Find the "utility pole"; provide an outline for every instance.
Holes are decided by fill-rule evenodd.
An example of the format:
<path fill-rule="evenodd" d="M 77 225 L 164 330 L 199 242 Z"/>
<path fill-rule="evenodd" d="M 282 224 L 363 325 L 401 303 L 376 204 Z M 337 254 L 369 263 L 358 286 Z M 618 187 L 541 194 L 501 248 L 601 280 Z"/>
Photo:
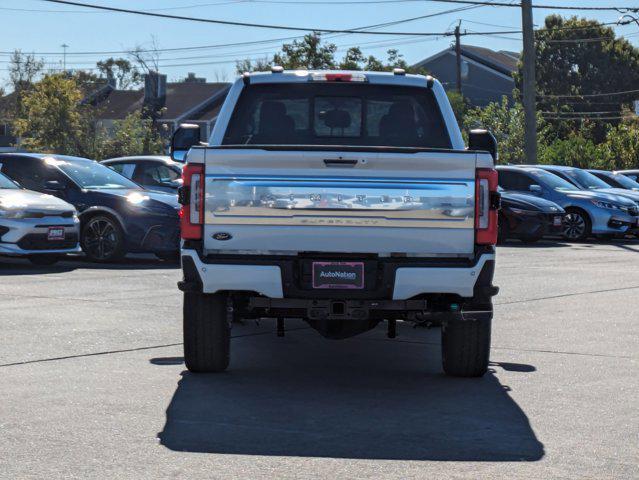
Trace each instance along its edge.
<path fill-rule="evenodd" d="M 65 43 L 64 42 L 61 46 L 63 49 L 63 71 L 66 72 L 66 56 L 67 48 L 70 46 Z"/>
<path fill-rule="evenodd" d="M 522 0 L 523 55 L 523 102 L 525 117 L 525 140 L 524 144 L 525 150 L 526 164 L 537 164 L 537 141 L 536 118 L 536 85 L 535 70 L 536 54 L 534 36 L 532 6 L 532 0 Z"/>
<path fill-rule="evenodd" d="M 457 92 L 461 95 L 462 93 L 462 74 L 461 69 L 462 65 L 461 54 L 461 34 L 460 30 L 461 24 L 461 19 L 458 24 L 455 28 L 455 44 L 456 60 L 457 78 L 456 76 Z"/>

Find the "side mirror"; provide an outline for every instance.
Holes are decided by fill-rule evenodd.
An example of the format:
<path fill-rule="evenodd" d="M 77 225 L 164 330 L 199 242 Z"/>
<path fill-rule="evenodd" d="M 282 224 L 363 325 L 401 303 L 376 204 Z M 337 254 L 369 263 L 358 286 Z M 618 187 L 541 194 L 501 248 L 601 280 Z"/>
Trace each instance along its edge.
<path fill-rule="evenodd" d="M 536 185 L 534 184 L 529 186 L 529 191 L 534 194 L 537 195 L 541 195 L 542 193 L 542 188 L 540 185 Z"/>
<path fill-rule="evenodd" d="M 469 150 L 486 151 L 490 153 L 496 163 L 498 158 L 497 147 L 497 142 L 493 134 L 486 130 L 482 129 L 474 129 L 469 132 Z"/>
<path fill-rule="evenodd" d="M 65 187 L 60 181 L 56 180 L 50 180 L 44 182 L 44 187 L 46 190 L 53 191 L 61 191 L 65 189 Z"/>
<path fill-rule="evenodd" d="M 174 133 L 172 137 L 170 151 L 170 155 L 173 160 L 183 162 L 185 159 L 187 153 L 191 147 L 200 143 L 200 129 L 199 125 L 191 124 L 182 124 Z"/>

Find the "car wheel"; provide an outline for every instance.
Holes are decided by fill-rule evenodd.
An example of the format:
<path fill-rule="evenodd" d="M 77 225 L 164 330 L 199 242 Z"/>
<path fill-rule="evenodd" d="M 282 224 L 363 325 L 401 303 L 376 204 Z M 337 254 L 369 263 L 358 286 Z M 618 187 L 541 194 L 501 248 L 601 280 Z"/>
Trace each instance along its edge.
<path fill-rule="evenodd" d="M 585 240 L 591 235 L 591 224 L 590 220 L 585 212 L 575 209 L 568 209 L 563 222 L 563 228 L 562 235 L 564 239 L 571 240 Z"/>
<path fill-rule="evenodd" d="M 81 239 L 81 245 L 82 249 L 86 255 L 91 261 L 100 262 L 111 262 L 119 260 L 125 255 L 124 244 L 124 234 L 123 230 L 117 221 L 111 217 L 104 215 L 96 215 L 87 220 L 82 226 Z"/>
<path fill-rule="evenodd" d="M 56 263 L 60 260 L 60 255 L 44 254 L 41 255 L 33 255 L 28 257 L 28 259 L 32 264 L 42 266 L 48 266 L 52 265 Z"/>
<path fill-rule="evenodd" d="M 183 310 L 183 332 L 185 365 L 189 371 L 196 373 L 205 373 L 222 372 L 228 367 L 230 351 L 230 326 L 227 316 L 226 296 L 218 294 L 206 294 L 191 292 L 185 292 Z"/>

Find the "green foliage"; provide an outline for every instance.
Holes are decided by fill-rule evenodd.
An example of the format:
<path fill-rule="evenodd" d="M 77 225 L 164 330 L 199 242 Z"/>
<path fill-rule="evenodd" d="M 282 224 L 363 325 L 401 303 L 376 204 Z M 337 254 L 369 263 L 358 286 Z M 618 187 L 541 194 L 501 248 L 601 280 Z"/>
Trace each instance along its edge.
<path fill-rule="evenodd" d="M 273 64 L 282 66 L 285 69 L 332 69 L 336 67 L 334 55 L 337 49 L 336 45 L 331 43 L 327 44 L 322 44 L 321 39 L 321 35 L 317 33 L 312 33 L 304 36 L 302 40 L 295 40 L 290 44 L 284 44 L 280 53 L 275 54 L 273 58 Z"/>
<path fill-rule="evenodd" d="M 606 136 L 606 141 L 598 146 L 598 153 L 596 161 L 592 166 L 608 170 L 615 170 L 639 168 L 639 123 L 635 121 L 608 128 L 609 129 Z"/>
<path fill-rule="evenodd" d="M 141 112 L 133 112 L 124 119 L 114 122 L 113 128 L 109 136 L 105 135 L 100 154 L 100 158 L 109 158 L 145 154 L 162 154 L 164 150 L 163 140 L 153 127 L 151 119 L 144 118 Z"/>
<path fill-rule="evenodd" d="M 97 112 L 94 106 L 82 104 L 83 94 L 77 77 L 64 74 L 46 76 L 23 96 L 23 114 L 16 120 L 14 127 L 16 135 L 21 138 L 21 147 L 32 151 L 73 155 L 97 159 L 136 154 L 155 154 L 163 152 L 163 142 L 153 123 L 153 119 L 143 116 L 143 112 L 136 112 L 129 115 L 123 120 L 114 122 L 111 132 L 107 132 L 95 118 Z"/>
<path fill-rule="evenodd" d="M 639 82 L 639 50 L 624 38 L 616 38 L 615 31 L 597 21 L 575 17 L 565 18 L 558 15 L 550 15 L 545 20 L 543 28 L 536 31 L 536 83 L 538 96 L 538 111 L 547 112 L 548 135 L 554 139 L 568 139 L 570 135 L 582 129 L 581 121 L 567 119 L 555 120 L 553 112 L 607 112 L 605 117 L 616 117 L 634 99 L 634 95 L 621 95 L 612 97 L 576 98 L 552 98 L 551 95 L 583 95 L 632 90 L 636 89 Z M 618 124 L 618 119 L 592 123 L 589 134 L 596 144 L 604 141 L 609 124 Z M 517 85 L 521 88 L 522 64 L 516 76 Z M 586 42 L 582 39 L 595 39 Z"/>
<path fill-rule="evenodd" d="M 462 123 L 469 130 L 475 128 L 484 128 L 492 132 L 498 143 L 499 161 L 504 164 L 513 163 L 513 164 L 522 163 L 524 156 L 524 113 L 521 104 L 517 103 L 510 105 L 508 99 L 505 95 L 500 103 L 494 102 L 483 108 L 473 108 L 467 112 Z"/>
<path fill-rule="evenodd" d="M 448 91 L 447 93 L 448 99 L 450 103 L 456 118 L 460 124 L 460 127 L 464 130 L 466 129 L 464 123 L 466 120 L 466 116 L 468 112 L 471 107 L 469 102 L 467 98 L 455 91 Z"/>
<path fill-rule="evenodd" d="M 565 165 L 581 168 L 592 168 L 597 166 L 598 150 L 597 145 L 589 138 L 583 136 L 578 133 L 570 133 L 566 139 L 557 139 L 549 144 L 543 144 L 539 150 L 538 163 Z"/>
<path fill-rule="evenodd" d="M 275 54 L 271 60 L 267 58 L 255 60 L 245 59 L 236 63 L 236 72 L 239 74 L 256 71 L 268 71 L 272 65 L 278 65 L 288 70 L 303 69 L 313 70 L 318 69 L 330 69 L 380 71 L 388 71 L 394 68 L 402 68 L 411 73 L 423 73 L 422 69 L 412 70 L 397 49 L 391 49 L 387 51 L 387 57 L 386 62 L 371 55 L 366 57 L 359 47 L 352 47 L 347 50 L 341 61 L 337 60 L 335 56 L 338 47 L 332 43 L 322 43 L 321 34 L 315 32 L 307 35 L 301 40 L 296 40 L 289 44 L 284 44 L 280 52 Z"/>
<path fill-rule="evenodd" d="M 40 82 L 36 83 L 30 91 L 25 93 L 22 99 L 22 116 L 16 120 L 14 127 L 16 135 L 22 138 L 22 147 L 31 150 L 71 154 L 85 156 L 90 153 L 92 142 L 86 139 L 94 139 L 94 133 L 90 131 L 87 108 L 80 105 L 83 96 L 75 79 L 62 74 L 45 76 Z"/>
<path fill-rule="evenodd" d="M 128 60 L 123 58 L 110 58 L 106 60 L 97 62 L 97 68 L 104 77 L 115 79 L 118 89 L 130 89 L 138 86 L 142 83 L 143 77 L 137 67 Z"/>

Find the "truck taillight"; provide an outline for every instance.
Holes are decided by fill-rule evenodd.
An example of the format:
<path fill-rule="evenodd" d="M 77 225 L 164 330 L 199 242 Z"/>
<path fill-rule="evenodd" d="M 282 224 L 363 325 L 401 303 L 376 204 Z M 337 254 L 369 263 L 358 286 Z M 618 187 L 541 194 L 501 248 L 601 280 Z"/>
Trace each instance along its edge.
<path fill-rule="evenodd" d="M 180 213 L 180 226 L 182 239 L 189 240 L 198 240 L 202 238 L 202 233 L 204 214 L 204 169 L 202 164 L 187 164 L 183 170 L 183 183 L 179 197 L 180 202 L 182 205 Z"/>
<path fill-rule="evenodd" d="M 476 233 L 476 243 L 483 245 L 494 245 L 497 243 L 498 228 L 498 211 L 500 204 L 500 197 L 497 190 L 498 186 L 498 172 L 494 169 L 487 169 L 481 168 L 476 171 L 475 227 Z"/>

